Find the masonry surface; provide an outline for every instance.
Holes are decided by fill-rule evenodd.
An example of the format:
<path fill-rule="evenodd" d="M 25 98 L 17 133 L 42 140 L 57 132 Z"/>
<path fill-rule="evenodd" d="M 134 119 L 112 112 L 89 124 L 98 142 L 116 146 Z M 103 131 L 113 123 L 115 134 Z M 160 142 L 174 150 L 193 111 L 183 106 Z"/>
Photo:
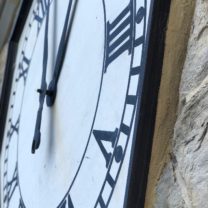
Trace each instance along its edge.
<path fill-rule="evenodd" d="M 164 60 L 164 72 L 163 77 L 167 73 L 166 59 L 172 54 L 167 64 L 172 69 L 172 81 L 177 83 L 180 79 L 180 85 L 174 84 L 177 90 L 175 95 L 173 92 L 176 89 L 166 82 L 166 88 L 169 88 L 167 92 L 162 94 L 163 85 L 165 76 L 162 80 L 160 91 L 160 98 L 158 102 L 158 108 L 157 123 L 155 132 L 155 143 L 153 149 L 153 154 L 150 171 L 149 182 L 146 201 L 146 207 L 163 208 L 194 208 L 200 207 L 207 208 L 208 184 L 208 116 L 208 28 L 208 1 L 201 0 L 191 1 L 186 0 L 180 1 L 174 0 L 171 7 L 174 17 L 170 16 L 167 34 L 166 44 L 166 54 Z M 164 109 L 168 108 L 166 116 L 160 109 L 164 105 Z M 170 99 L 166 99 L 164 103 L 160 103 L 166 96 L 168 92 Z M 169 45 L 175 44 L 172 51 L 169 51 Z M 169 39 L 169 34 L 174 34 L 173 39 Z M 174 119 L 176 119 L 176 123 L 172 126 Z M 179 28 L 181 22 L 183 27 Z M 187 46 L 187 36 L 189 38 Z M 177 11 L 173 10 L 177 7 Z M 177 105 L 173 104 L 177 101 Z M 168 126 L 169 130 L 164 126 Z"/>

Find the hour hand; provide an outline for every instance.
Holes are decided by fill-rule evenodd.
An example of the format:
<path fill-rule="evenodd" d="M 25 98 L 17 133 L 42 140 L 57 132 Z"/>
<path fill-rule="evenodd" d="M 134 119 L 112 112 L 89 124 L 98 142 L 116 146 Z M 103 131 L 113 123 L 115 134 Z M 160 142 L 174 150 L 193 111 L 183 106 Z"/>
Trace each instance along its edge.
<path fill-rule="evenodd" d="M 33 139 L 31 152 L 34 154 L 37 149 L 39 148 L 41 139 L 41 134 L 40 130 L 36 130 L 38 131 L 35 131 L 34 138 Z"/>
<path fill-rule="evenodd" d="M 35 129 L 34 135 L 33 139 L 31 152 L 34 154 L 37 149 L 39 148 L 41 140 L 41 133 L 40 128 L 41 128 L 42 112 L 43 107 L 44 106 L 40 105 L 37 115 L 37 117 Z"/>

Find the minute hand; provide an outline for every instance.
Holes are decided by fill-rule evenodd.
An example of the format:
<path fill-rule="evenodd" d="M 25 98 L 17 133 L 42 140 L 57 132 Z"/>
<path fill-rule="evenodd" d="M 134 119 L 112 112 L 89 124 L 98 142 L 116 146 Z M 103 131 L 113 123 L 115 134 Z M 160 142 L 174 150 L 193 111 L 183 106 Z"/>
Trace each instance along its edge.
<path fill-rule="evenodd" d="M 46 101 L 48 106 L 50 107 L 54 104 L 57 92 L 57 86 L 60 75 L 62 68 L 66 52 L 68 40 L 70 35 L 72 25 L 76 8 L 76 7 L 78 0 L 70 0 L 68 5 L 66 17 L 62 34 L 59 46 L 53 74 L 51 82 L 50 81 L 49 86 L 47 92 L 47 96 Z"/>
<path fill-rule="evenodd" d="M 34 154 L 37 149 L 39 148 L 41 137 L 41 132 L 40 130 L 41 126 L 42 114 L 44 102 L 46 94 L 47 87 L 46 78 L 47 67 L 48 57 L 48 36 L 49 18 L 49 14 L 50 6 L 48 6 L 48 13 L 46 17 L 45 33 L 44 42 L 43 62 L 43 68 L 41 82 L 41 88 L 37 91 L 40 93 L 39 98 L 39 109 L 38 109 L 36 122 L 34 134 L 32 145 L 32 153 Z"/>

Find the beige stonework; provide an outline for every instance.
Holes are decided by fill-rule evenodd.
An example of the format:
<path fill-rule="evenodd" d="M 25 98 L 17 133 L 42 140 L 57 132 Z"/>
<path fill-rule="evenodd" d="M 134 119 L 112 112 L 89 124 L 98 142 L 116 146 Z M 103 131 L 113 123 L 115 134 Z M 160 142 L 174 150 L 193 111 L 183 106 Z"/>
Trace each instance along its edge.
<path fill-rule="evenodd" d="M 1 95 L 1 91 L 3 80 L 5 68 L 7 55 L 8 45 L 7 43 L 1 51 L 0 56 L 0 93 Z"/>
<path fill-rule="evenodd" d="M 165 44 L 165 51 L 163 67 L 161 84 L 159 94 L 155 129 L 154 138 L 150 168 L 146 198 L 145 208 L 154 208 L 158 195 L 157 194 L 158 190 L 156 188 L 161 175 L 163 172 L 166 165 L 170 159 L 170 143 L 173 136 L 173 131 L 176 119 L 178 102 L 179 86 L 182 71 L 186 55 L 186 51 L 193 14 L 195 6 L 195 0 L 172 0 L 168 25 Z M 174 179 L 173 175 L 166 179 L 169 180 Z M 158 208 L 164 208 L 159 206 L 158 206 Z M 167 182 L 167 187 L 169 184 Z M 167 189 L 168 192 L 168 186 Z"/>
<path fill-rule="evenodd" d="M 5 43 L 9 41 L 9 39 L 11 36 L 15 22 L 16 22 L 16 18 L 18 14 L 19 8 L 22 0 L 6 0 L 5 2 L 4 0 L 1 6 L 2 7 L 0 10 L 0 50 L 2 49 Z"/>
<path fill-rule="evenodd" d="M 208 194 L 208 111 L 208 0 L 196 0 L 193 19 L 191 26 L 190 37 L 187 33 L 186 37 L 189 37 L 187 52 L 181 49 L 186 46 L 186 41 L 180 42 L 180 38 L 183 30 L 189 25 L 191 20 L 191 10 L 193 1 L 173 1 L 186 7 L 179 13 L 184 15 L 184 11 L 188 11 L 184 19 L 189 18 L 183 27 L 175 35 L 176 41 L 167 38 L 166 43 L 167 43 L 166 52 L 164 63 L 164 70 L 167 70 L 166 65 L 168 42 L 176 43 L 172 50 L 171 60 L 178 56 L 174 63 L 169 60 L 168 65 L 173 66 L 172 79 L 181 78 L 180 86 L 176 95 L 172 93 L 174 87 L 170 88 L 168 93 L 173 98 L 168 101 L 160 112 L 159 106 L 162 105 L 160 100 L 162 95 L 166 97 L 166 94 L 161 94 L 164 81 L 164 75 L 163 77 L 160 92 L 155 139 L 153 150 L 153 156 L 150 169 L 149 184 L 146 201 L 146 207 L 150 208 L 208 208 L 207 198 Z M 175 115 L 170 113 L 173 109 L 165 110 L 167 106 L 172 106 L 178 94 L 179 98 L 177 116 L 175 114 L 176 122 L 174 128 L 165 123 L 169 123 Z M 161 124 L 161 130 L 167 133 L 161 134 L 158 128 L 158 121 L 160 125 L 161 111 L 164 115 L 164 109 L 167 113 L 167 115 Z M 180 25 L 180 14 L 177 15 L 178 8 L 174 13 L 173 21 L 175 19 L 176 23 Z M 164 128 L 164 126 L 175 130 L 169 134 Z M 177 60 L 181 60 L 181 65 L 174 64 Z M 169 28 L 173 26 L 170 15 Z M 180 66 L 183 66 L 182 77 L 180 74 Z M 178 46 L 180 50 L 175 50 Z M 178 76 L 174 76 L 175 72 Z M 163 134 L 165 139 L 163 140 Z"/>
<path fill-rule="evenodd" d="M 6 62 L 7 54 L 8 43 L 9 39 L 11 36 L 16 19 L 16 18 L 19 8 L 21 1 L 22 0 L 0 0 L 0 95 L 1 93 L 2 84 L 4 72 Z"/>

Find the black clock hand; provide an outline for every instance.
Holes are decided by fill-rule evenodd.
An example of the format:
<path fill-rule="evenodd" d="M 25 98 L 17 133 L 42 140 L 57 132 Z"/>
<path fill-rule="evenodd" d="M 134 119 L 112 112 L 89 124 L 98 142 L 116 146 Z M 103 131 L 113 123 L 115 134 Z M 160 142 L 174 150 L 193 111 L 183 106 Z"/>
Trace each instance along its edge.
<path fill-rule="evenodd" d="M 70 0 L 69 3 L 67 10 L 67 12 L 61 38 L 59 46 L 53 74 L 51 82 L 50 81 L 49 86 L 47 92 L 47 96 L 46 101 L 48 106 L 52 106 L 54 104 L 56 96 L 57 89 L 57 85 L 61 71 L 63 64 L 66 52 L 67 46 L 68 41 L 70 33 L 73 20 L 78 0 L 75 0 L 75 1 L 72 9 L 72 4 L 73 0 Z"/>
<path fill-rule="evenodd" d="M 44 41 L 44 46 L 43 63 L 43 67 L 41 83 L 41 88 L 37 90 L 39 94 L 39 108 L 38 110 L 36 122 L 34 135 L 32 145 L 32 153 L 35 153 L 36 149 L 38 149 L 40 144 L 41 136 L 41 132 L 40 132 L 42 116 L 43 107 L 46 94 L 47 87 L 46 78 L 47 67 L 48 57 L 48 34 L 49 16 L 49 12 L 50 6 L 48 6 L 48 13 L 46 16 L 45 34 Z"/>

